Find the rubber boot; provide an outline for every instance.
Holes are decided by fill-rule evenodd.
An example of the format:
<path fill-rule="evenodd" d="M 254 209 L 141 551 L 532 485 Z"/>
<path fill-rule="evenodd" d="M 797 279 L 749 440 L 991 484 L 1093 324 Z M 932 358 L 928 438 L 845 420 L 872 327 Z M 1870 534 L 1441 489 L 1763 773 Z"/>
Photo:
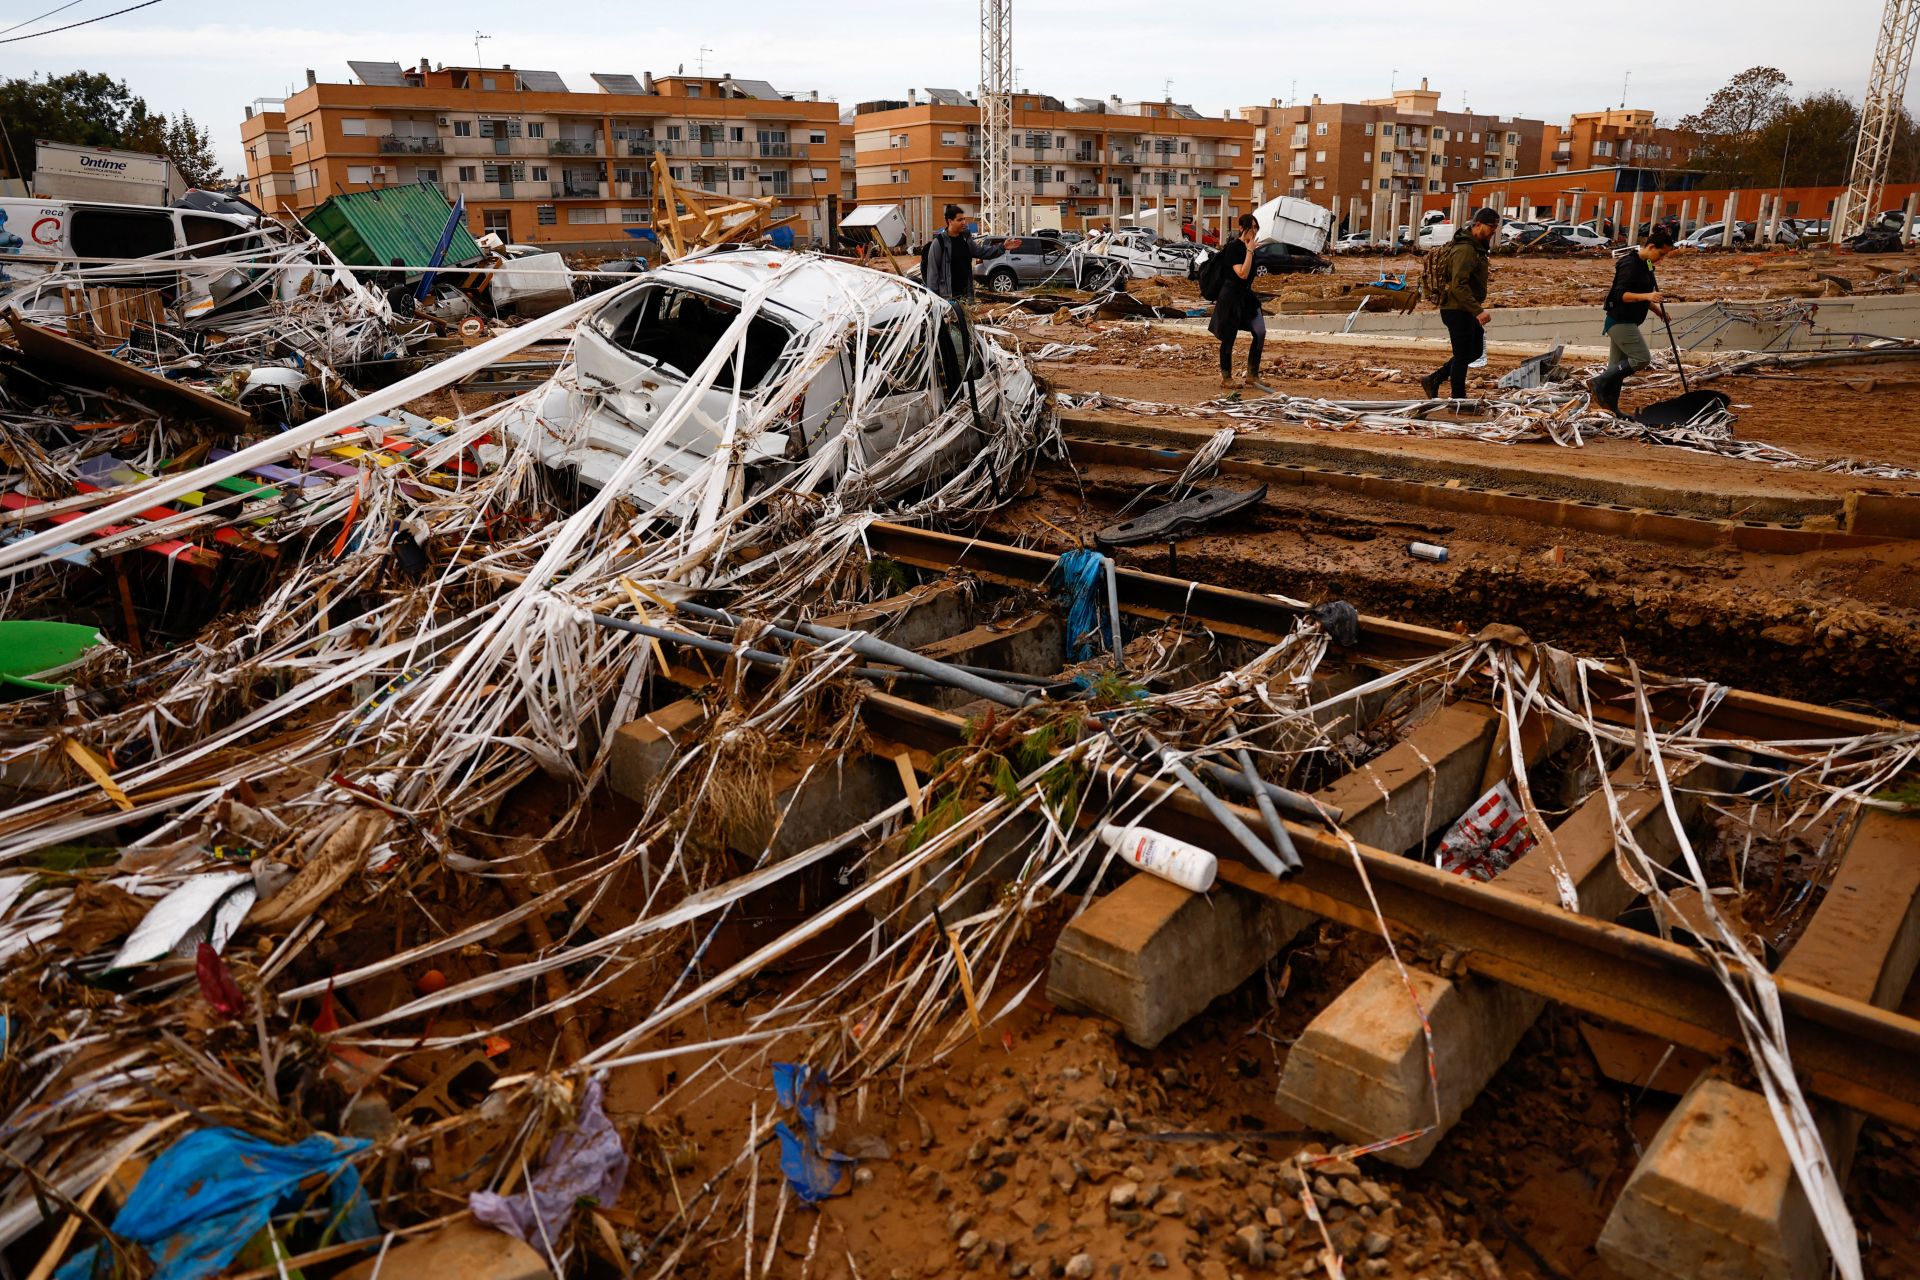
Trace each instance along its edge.
<path fill-rule="evenodd" d="M 1447 378 L 1450 366 L 1443 366 L 1421 379 L 1421 385 L 1426 398 L 1431 399 L 1438 398 L 1442 382 Z"/>
<path fill-rule="evenodd" d="M 1618 416 L 1620 412 L 1619 403 L 1620 390 L 1626 375 L 1626 370 L 1606 371 L 1589 381 L 1588 388 L 1594 399 L 1601 407 Z"/>

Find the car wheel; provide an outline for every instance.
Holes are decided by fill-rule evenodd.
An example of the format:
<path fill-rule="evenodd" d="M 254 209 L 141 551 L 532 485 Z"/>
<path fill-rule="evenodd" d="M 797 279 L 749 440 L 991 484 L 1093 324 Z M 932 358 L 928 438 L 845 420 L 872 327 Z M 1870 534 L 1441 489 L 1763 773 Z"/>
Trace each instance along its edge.
<path fill-rule="evenodd" d="M 1017 276 L 1011 269 L 1000 269 L 989 274 L 988 281 L 989 288 L 997 292 L 1011 292 L 1017 287 Z"/>

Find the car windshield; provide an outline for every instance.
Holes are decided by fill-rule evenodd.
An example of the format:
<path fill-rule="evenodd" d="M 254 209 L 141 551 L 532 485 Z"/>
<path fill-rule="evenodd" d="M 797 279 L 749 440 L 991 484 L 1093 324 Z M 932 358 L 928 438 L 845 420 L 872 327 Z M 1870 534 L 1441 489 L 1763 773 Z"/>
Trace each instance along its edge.
<path fill-rule="evenodd" d="M 739 307 L 725 300 L 665 284 L 641 288 L 631 309 L 609 318 L 602 332 L 623 348 L 686 377 L 705 359 L 737 316 Z M 792 335 L 785 327 L 761 312 L 747 326 L 742 385 L 749 390 L 757 388 L 784 351 Z M 731 365 L 720 380 L 731 385 Z"/>

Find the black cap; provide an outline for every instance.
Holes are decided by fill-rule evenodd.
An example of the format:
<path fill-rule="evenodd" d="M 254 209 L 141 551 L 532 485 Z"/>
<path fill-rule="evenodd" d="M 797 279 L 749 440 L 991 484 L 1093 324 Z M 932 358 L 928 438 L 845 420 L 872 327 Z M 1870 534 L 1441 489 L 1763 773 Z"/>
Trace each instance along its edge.
<path fill-rule="evenodd" d="M 1501 221 L 1500 215 L 1490 207 L 1482 207 L 1475 212 L 1471 219 L 1471 224 L 1481 224 L 1498 227 Z"/>

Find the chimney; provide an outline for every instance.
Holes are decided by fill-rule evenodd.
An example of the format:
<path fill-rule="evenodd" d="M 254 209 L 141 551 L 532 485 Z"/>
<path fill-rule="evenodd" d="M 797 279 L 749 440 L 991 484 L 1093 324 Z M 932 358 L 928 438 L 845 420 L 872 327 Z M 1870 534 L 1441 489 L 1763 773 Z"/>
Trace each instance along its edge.
<path fill-rule="evenodd" d="M 1275 98 L 1270 98 L 1270 109 L 1278 109 L 1278 100 L 1276 96 Z"/>
<path fill-rule="evenodd" d="M 314 69 L 308 68 L 306 71 L 306 81 L 309 86 L 317 85 L 317 76 Z"/>
<path fill-rule="evenodd" d="M 725 80 L 729 80 L 733 79 L 730 71 L 726 72 L 723 72 L 721 78 Z"/>
<path fill-rule="evenodd" d="M 1422 91 L 1426 91 L 1428 88 L 1428 80 L 1426 77 L 1422 77 L 1420 86 Z"/>
<path fill-rule="evenodd" d="M 1314 94 L 1311 99 L 1311 104 L 1314 106 L 1322 105 L 1322 100 L 1320 95 Z"/>
<path fill-rule="evenodd" d="M 419 71 L 423 74 L 429 73 L 430 68 L 430 62 L 428 58 L 422 57 L 419 61 Z"/>
<path fill-rule="evenodd" d="M 511 71 L 512 69 L 510 64 L 501 63 L 501 69 Z"/>
<path fill-rule="evenodd" d="M 647 94 L 653 94 L 657 93 L 655 80 L 650 71 L 642 73 L 641 82 L 643 92 Z"/>
<path fill-rule="evenodd" d="M 917 89 L 910 87 L 908 91 L 908 101 L 909 105 L 917 105 Z"/>
<path fill-rule="evenodd" d="M 820 100 L 819 91 L 816 89 L 809 92 L 809 101 L 818 103 Z"/>
<path fill-rule="evenodd" d="M 245 119 L 250 120 L 254 117 L 254 110 L 252 106 L 247 106 L 245 109 Z"/>

